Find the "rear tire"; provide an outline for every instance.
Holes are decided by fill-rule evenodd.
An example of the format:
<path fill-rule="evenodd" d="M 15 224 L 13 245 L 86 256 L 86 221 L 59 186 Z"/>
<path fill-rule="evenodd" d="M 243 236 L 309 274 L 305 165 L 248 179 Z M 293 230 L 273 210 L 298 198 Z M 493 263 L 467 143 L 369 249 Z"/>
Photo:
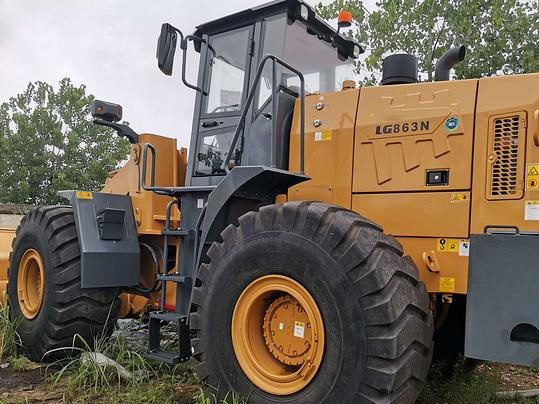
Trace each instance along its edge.
<path fill-rule="evenodd" d="M 34 208 L 22 219 L 13 242 L 10 259 L 8 292 L 10 315 L 14 321 L 19 321 L 17 331 L 22 343 L 21 348 L 24 354 L 34 361 L 52 360 L 63 357 L 73 352 L 70 347 L 84 345 L 82 339 L 93 349 L 94 339 L 110 337 L 120 305 L 116 289 L 105 288 L 95 289 L 81 289 L 81 264 L 79 243 L 72 207 L 54 206 Z M 43 265 L 44 273 L 42 297 L 39 307 L 34 315 L 28 315 L 28 309 L 24 307 L 24 299 L 21 300 L 23 285 L 18 285 L 21 262 L 27 251 L 37 252 Z M 46 354 L 53 349 L 54 353 Z"/>
<path fill-rule="evenodd" d="M 194 356 L 199 362 L 197 370 L 200 378 L 217 389 L 221 399 L 232 390 L 256 404 L 279 403 L 295 404 L 318 403 L 332 404 L 373 403 L 414 403 L 425 381 L 432 358 L 433 317 L 430 311 L 428 294 L 411 259 L 403 256 L 402 248 L 396 240 L 384 234 L 381 228 L 354 212 L 322 203 L 304 202 L 290 202 L 283 205 L 271 205 L 239 217 L 239 226 L 230 225 L 222 233 L 223 243 L 214 243 L 208 251 L 209 263 L 202 264 L 194 292 L 190 327 L 197 335 L 193 340 Z M 235 307 L 243 292 L 259 279 L 275 275 L 289 278 L 298 283 L 314 298 L 323 318 L 325 337 L 324 357 L 313 379 L 302 390 L 286 395 L 271 394 L 258 387 L 242 369 L 234 349 L 231 327 Z"/>

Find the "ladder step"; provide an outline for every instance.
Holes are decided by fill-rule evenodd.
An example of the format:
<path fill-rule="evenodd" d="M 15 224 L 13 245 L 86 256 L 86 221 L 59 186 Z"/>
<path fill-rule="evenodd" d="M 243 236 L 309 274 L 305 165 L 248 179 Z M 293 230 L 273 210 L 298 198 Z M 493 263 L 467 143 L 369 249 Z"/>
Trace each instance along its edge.
<path fill-rule="evenodd" d="M 159 281 L 167 281 L 179 283 L 185 283 L 186 281 L 186 277 L 178 274 L 169 274 L 165 275 L 157 275 L 156 278 Z"/>
<path fill-rule="evenodd" d="M 183 237 L 188 236 L 191 232 L 195 232 L 193 230 L 175 229 L 163 229 L 161 232 L 162 235 L 170 235 Z"/>
<path fill-rule="evenodd" d="M 178 313 L 170 312 L 163 312 L 153 311 L 149 313 L 149 319 L 152 320 L 152 319 L 165 321 L 172 322 L 178 322 L 183 321 L 181 320 L 186 321 L 186 316 L 179 315 Z"/>
<path fill-rule="evenodd" d="M 145 358 L 174 365 L 178 364 L 178 363 L 187 361 L 189 358 L 189 356 L 182 358 L 179 354 L 175 352 L 161 351 L 154 351 L 145 354 Z"/>

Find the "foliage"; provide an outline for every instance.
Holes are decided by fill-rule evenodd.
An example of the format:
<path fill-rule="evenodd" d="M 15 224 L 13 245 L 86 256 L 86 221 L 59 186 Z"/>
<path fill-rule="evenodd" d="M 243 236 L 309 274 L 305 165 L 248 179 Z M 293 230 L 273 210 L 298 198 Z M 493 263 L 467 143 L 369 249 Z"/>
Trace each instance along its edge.
<path fill-rule="evenodd" d="M 539 404 L 539 397 L 526 398 L 519 396 L 500 396 L 495 393 L 504 390 L 500 382 L 501 365 L 487 362 L 483 362 L 476 367 L 470 366 L 468 359 L 461 358 L 449 373 L 447 364 L 440 362 L 433 364 L 426 384 L 416 404 L 437 404 L 441 403 L 462 404 Z"/>
<path fill-rule="evenodd" d="M 119 162 L 127 157 L 129 145 L 126 140 L 117 136 L 113 130 L 92 124 L 89 109 L 93 96 L 87 94 L 85 85 L 77 87 L 67 77 L 60 81 L 57 89 L 44 82 L 29 83 L 25 91 L 0 105 L 0 202 L 38 204 L 53 204 L 61 202 L 61 198 L 57 196 L 57 191 L 64 189 L 100 190 L 109 172 L 117 168 Z"/>
<path fill-rule="evenodd" d="M 16 329 L 19 321 L 14 321 L 10 319 L 9 314 L 9 309 L 7 305 L 2 306 L 0 302 L 0 362 L 11 358 L 16 355 L 16 345 L 19 341 L 18 334 L 17 336 Z"/>
<path fill-rule="evenodd" d="M 365 9 L 362 0 L 336 0 L 326 6 L 319 4 L 317 8 L 320 14 L 327 19 L 334 18 L 341 9 L 351 10 L 355 25 L 349 34 L 368 47 L 367 57 L 358 67 L 362 76 L 367 76 L 365 83 L 378 82 L 383 57 L 395 52 L 407 52 L 419 57 L 419 70 L 427 76 L 422 79 L 432 80 L 436 60 L 446 51 L 454 46 L 466 45 L 468 52 L 464 62 L 456 66 L 455 73 L 457 78 L 474 78 L 499 74 L 525 73 L 539 70 L 539 0 L 478 0 L 378 0 L 377 9 L 371 12 Z"/>

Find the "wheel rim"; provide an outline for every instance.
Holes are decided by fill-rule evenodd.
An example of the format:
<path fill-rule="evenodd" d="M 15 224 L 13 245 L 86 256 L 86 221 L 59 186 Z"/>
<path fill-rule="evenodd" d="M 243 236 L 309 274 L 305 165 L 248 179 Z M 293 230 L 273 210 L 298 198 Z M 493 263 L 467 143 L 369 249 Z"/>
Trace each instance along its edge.
<path fill-rule="evenodd" d="M 236 357 L 244 373 L 256 386 L 268 393 L 278 395 L 288 395 L 299 391 L 308 385 L 321 367 L 324 349 L 324 324 L 316 302 L 306 289 L 294 280 L 280 275 L 270 275 L 258 279 L 248 285 L 239 298 L 235 306 L 232 322 L 232 341 Z"/>
<path fill-rule="evenodd" d="M 33 249 L 28 249 L 25 252 L 19 264 L 17 283 L 18 299 L 20 308 L 23 315 L 26 319 L 31 320 L 35 318 L 39 312 L 43 301 L 45 274 L 43 261 L 39 253 Z"/>

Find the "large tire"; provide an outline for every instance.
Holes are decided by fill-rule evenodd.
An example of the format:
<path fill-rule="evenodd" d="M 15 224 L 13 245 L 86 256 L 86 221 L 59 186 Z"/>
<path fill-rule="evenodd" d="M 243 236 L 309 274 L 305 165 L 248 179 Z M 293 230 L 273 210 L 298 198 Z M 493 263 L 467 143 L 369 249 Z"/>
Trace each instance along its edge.
<path fill-rule="evenodd" d="M 68 349 L 74 345 L 80 347 L 85 345 L 83 340 L 92 348 L 95 339 L 108 337 L 112 331 L 120 305 L 116 289 L 107 288 L 93 289 L 81 289 L 81 264 L 79 243 L 72 208 L 60 206 L 34 208 L 22 219 L 13 242 L 10 259 L 8 293 L 11 318 L 19 324 L 17 329 L 23 353 L 35 361 L 51 360 L 60 358 L 74 351 Z M 43 265 L 44 283 L 41 303 L 35 316 L 30 316 L 21 308 L 18 280 L 21 260 L 27 251 L 37 251 Z"/>
<path fill-rule="evenodd" d="M 412 259 L 403 256 L 402 247 L 395 239 L 384 234 L 381 228 L 356 213 L 339 207 L 313 202 L 290 202 L 283 205 L 270 205 L 239 217 L 239 226 L 230 225 L 222 233 L 223 243 L 214 243 L 208 251 L 209 261 L 201 266 L 193 296 L 193 312 L 190 319 L 190 326 L 197 336 L 193 339 L 194 355 L 199 362 L 197 372 L 211 386 L 217 386 L 221 397 L 233 390 L 255 404 L 279 403 L 296 404 L 414 403 L 425 381 L 432 358 L 433 321 L 427 293 Z M 298 283 L 312 295 L 322 314 L 326 342 L 323 359 L 316 374 L 306 387 L 290 395 L 270 394 L 255 385 L 242 369 L 235 354 L 231 326 L 236 303 L 247 286 L 257 279 L 275 274 L 288 277 Z"/>

